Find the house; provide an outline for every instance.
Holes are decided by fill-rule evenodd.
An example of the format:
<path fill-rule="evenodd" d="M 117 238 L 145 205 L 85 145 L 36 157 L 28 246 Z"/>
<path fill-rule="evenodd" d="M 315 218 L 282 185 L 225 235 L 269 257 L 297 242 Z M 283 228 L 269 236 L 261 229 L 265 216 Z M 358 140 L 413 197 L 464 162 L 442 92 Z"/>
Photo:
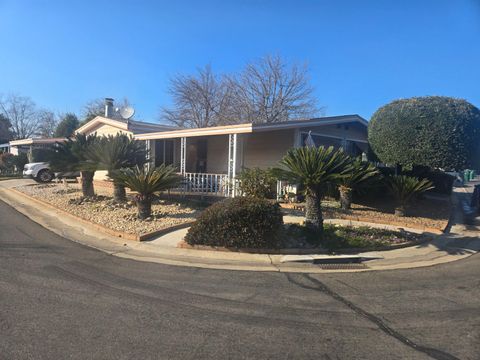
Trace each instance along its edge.
<path fill-rule="evenodd" d="M 124 134 L 132 136 L 142 133 L 170 131 L 177 129 L 171 126 L 127 119 L 123 119 L 115 114 L 113 106 L 113 99 L 109 98 L 105 98 L 105 111 L 104 116 L 97 116 L 76 130 L 76 133 L 88 135 L 95 134 L 98 136 L 104 136 L 120 134 Z M 96 171 L 94 178 L 97 181 L 101 181 L 106 179 L 107 171 Z"/>
<path fill-rule="evenodd" d="M 97 116 L 79 128 L 74 132 L 87 135 L 96 133 L 99 136 L 106 135 L 114 135 L 120 133 L 132 136 L 136 134 L 153 132 L 170 131 L 177 128 L 171 126 L 160 124 L 151 123 L 126 119 L 116 116 L 113 107 L 113 99 L 109 98 L 105 98 L 105 112 L 104 116 Z"/>
<path fill-rule="evenodd" d="M 358 115 L 345 115 L 343 116 L 325 117 L 306 120 L 266 124 L 249 123 L 203 128 L 169 130 L 134 134 L 135 139 L 146 140 L 149 151 L 151 164 L 157 166 L 163 163 L 175 165 L 186 180 L 184 186 L 188 192 L 225 196 L 235 196 L 237 189 L 236 175 L 244 168 L 266 168 L 276 166 L 290 148 L 304 146 L 308 138 L 317 145 L 332 146 L 343 149 L 354 157 L 367 152 L 367 121 Z"/>
<path fill-rule="evenodd" d="M 38 149 L 46 149 L 51 148 L 54 144 L 58 142 L 62 142 L 66 140 L 65 138 L 29 138 L 25 139 L 15 140 L 9 142 L 9 152 L 14 155 L 19 155 L 20 153 L 24 153 L 31 154 L 33 150 Z"/>

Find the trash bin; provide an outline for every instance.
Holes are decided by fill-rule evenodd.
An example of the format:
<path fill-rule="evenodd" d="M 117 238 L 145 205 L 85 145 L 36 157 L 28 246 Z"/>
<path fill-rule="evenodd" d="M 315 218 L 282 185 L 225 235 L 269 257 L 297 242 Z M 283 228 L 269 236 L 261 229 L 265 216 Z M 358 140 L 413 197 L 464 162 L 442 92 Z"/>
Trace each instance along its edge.
<path fill-rule="evenodd" d="M 466 183 L 470 181 L 469 176 L 469 170 L 467 169 L 466 168 L 463 172 L 463 177 L 464 183 Z"/>
<path fill-rule="evenodd" d="M 471 170 L 471 180 L 474 180 L 476 176 L 476 174 L 475 170 Z"/>

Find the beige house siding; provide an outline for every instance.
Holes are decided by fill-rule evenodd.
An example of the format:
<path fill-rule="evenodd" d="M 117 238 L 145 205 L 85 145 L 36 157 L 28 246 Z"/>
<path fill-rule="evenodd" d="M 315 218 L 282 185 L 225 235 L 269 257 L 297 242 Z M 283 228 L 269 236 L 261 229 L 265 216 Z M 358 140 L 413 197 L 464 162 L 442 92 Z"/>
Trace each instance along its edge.
<path fill-rule="evenodd" d="M 128 135 L 133 135 L 133 133 L 128 131 L 123 130 L 113 126 L 105 124 L 102 124 L 98 126 L 87 132 L 86 135 L 89 135 L 95 133 L 99 136 L 115 135 L 118 133 L 122 133 Z"/>
<path fill-rule="evenodd" d="M 295 130 L 279 130 L 281 131 L 276 131 L 243 135 L 243 160 L 241 163 L 244 168 L 255 168 L 253 167 L 266 168 L 275 166 L 281 158 L 285 155 L 288 150 L 294 146 Z"/>

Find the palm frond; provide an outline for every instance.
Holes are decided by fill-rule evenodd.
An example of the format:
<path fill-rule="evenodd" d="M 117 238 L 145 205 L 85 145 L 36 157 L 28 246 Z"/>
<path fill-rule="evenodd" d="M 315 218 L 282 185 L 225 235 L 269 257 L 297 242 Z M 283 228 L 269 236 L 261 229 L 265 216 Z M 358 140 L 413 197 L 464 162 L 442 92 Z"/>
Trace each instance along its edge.
<path fill-rule="evenodd" d="M 107 170 L 109 173 L 122 168 L 126 168 L 143 165 L 147 162 L 146 149 L 144 143 L 124 134 L 119 134 L 115 135 L 110 135 L 97 138 L 97 140 L 85 153 L 85 165 L 95 166 L 99 170 Z"/>
<path fill-rule="evenodd" d="M 52 170 L 64 172 L 71 171 L 95 170 L 94 166 L 86 166 L 86 154 L 97 140 L 97 136 L 93 135 L 76 134 L 75 136 L 70 138 L 63 142 L 57 142 L 55 145 L 53 154 L 49 162 Z"/>
<path fill-rule="evenodd" d="M 355 189 L 364 188 L 369 186 L 373 184 L 380 179 L 381 175 L 375 166 L 370 163 L 363 162 L 358 159 L 351 161 L 345 173 L 339 182 L 341 186 L 346 188 Z"/>
<path fill-rule="evenodd" d="M 402 175 L 392 176 L 386 178 L 386 184 L 390 191 L 401 204 L 406 204 L 415 196 L 434 188 L 433 183 L 427 179 L 420 179 L 413 177 Z"/>
<path fill-rule="evenodd" d="M 327 183 L 338 183 L 348 170 L 350 159 L 342 150 L 336 150 L 332 146 L 327 148 L 323 147 L 303 147 L 290 149 L 280 162 L 281 167 L 274 170 L 274 174 L 280 178 L 303 184 L 308 191 L 320 191 L 325 187 Z"/>
<path fill-rule="evenodd" d="M 113 170 L 111 176 L 116 183 L 127 187 L 145 197 L 149 197 L 158 192 L 170 189 L 178 185 L 181 179 L 181 178 L 176 172 L 175 167 L 163 164 L 158 167 L 145 170 L 144 167 L 135 166 L 134 168 L 125 168 Z"/>

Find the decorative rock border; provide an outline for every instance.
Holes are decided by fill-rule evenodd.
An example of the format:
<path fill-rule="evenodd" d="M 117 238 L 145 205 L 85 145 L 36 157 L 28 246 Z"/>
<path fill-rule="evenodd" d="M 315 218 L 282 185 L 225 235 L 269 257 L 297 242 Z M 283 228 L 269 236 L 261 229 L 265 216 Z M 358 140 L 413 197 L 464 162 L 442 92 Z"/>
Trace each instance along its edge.
<path fill-rule="evenodd" d="M 21 197 L 22 196 L 38 204 L 59 212 L 75 220 L 92 227 L 97 230 L 110 235 L 117 237 L 135 241 L 145 241 L 154 237 L 167 234 L 167 233 L 184 228 L 189 227 L 193 224 L 193 222 L 189 222 L 172 226 L 167 228 L 157 230 L 152 232 L 141 234 L 140 235 L 136 234 L 128 233 L 112 229 L 102 225 L 98 224 L 79 216 L 70 213 L 58 207 L 34 197 L 31 196 L 13 188 L 8 189 Z"/>

